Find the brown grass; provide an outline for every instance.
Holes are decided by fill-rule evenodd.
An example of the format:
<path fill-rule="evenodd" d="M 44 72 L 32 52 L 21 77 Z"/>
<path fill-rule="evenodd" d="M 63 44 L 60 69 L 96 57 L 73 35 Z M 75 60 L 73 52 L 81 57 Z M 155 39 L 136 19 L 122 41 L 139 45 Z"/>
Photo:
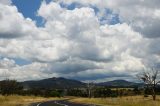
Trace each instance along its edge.
<path fill-rule="evenodd" d="M 51 100 L 60 99 L 58 98 L 45 98 L 41 97 L 29 96 L 20 96 L 16 95 L 8 96 L 1 96 L 0 94 L 0 106 L 27 106 L 31 103 L 36 102 L 41 102 Z"/>
<path fill-rule="evenodd" d="M 129 96 L 127 97 L 123 97 L 119 98 L 121 97 L 115 98 L 91 98 L 93 99 L 86 98 L 82 98 L 68 97 L 66 98 L 71 98 L 71 102 L 83 103 L 90 104 L 95 104 L 103 106 L 160 106 L 160 96 L 157 96 L 157 100 L 155 101 L 153 101 L 151 97 L 152 96 L 145 98 L 142 96 Z M 41 102 L 51 100 L 56 100 L 60 98 L 47 98 L 31 96 L 23 96 L 13 95 L 11 96 L 0 96 L 0 106 L 27 106 L 31 103 L 36 102 Z M 62 99 L 64 99 L 63 97 Z"/>
<path fill-rule="evenodd" d="M 119 98 L 121 97 L 115 98 L 91 98 L 93 99 L 85 98 L 75 98 L 71 100 L 72 102 L 83 103 L 91 104 L 95 104 L 103 106 L 160 106 L 160 96 L 158 96 L 156 101 L 153 101 L 151 97 L 152 96 L 145 98 L 142 96 L 129 96 L 127 97 L 123 97 Z"/>

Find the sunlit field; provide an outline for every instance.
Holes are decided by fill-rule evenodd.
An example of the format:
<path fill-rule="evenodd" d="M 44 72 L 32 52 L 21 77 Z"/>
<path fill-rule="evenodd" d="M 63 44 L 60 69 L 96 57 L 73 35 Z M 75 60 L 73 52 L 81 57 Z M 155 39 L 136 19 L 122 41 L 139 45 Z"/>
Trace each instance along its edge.
<path fill-rule="evenodd" d="M 75 98 L 69 101 L 80 103 L 95 104 L 103 106 L 160 106 L 160 96 L 157 96 L 157 100 L 155 101 L 153 101 L 151 96 L 143 98 L 145 97 L 142 96 L 129 96 L 127 97 L 110 98 L 94 98 L 88 99 L 90 98 Z"/>
<path fill-rule="evenodd" d="M 72 102 L 88 104 L 93 104 L 103 106 L 160 106 L 160 96 L 157 96 L 157 100 L 155 101 L 153 101 L 151 96 L 147 97 L 139 96 L 129 96 L 125 97 L 111 98 L 90 98 L 92 99 L 87 98 L 83 98 L 69 97 L 66 98 L 70 98 L 71 103 Z M 20 96 L 15 95 L 11 96 L 0 96 L 0 106 L 29 106 L 31 103 L 47 101 L 52 100 L 65 99 L 63 98 L 47 98 L 32 96 Z"/>
<path fill-rule="evenodd" d="M 44 101 L 53 100 L 60 99 L 58 98 L 47 98 L 32 96 L 20 96 L 15 95 L 11 96 L 0 96 L 0 106 L 29 106 L 29 104 L 35 102 L 33 103 L 37 102 L 41 102 Z"/>

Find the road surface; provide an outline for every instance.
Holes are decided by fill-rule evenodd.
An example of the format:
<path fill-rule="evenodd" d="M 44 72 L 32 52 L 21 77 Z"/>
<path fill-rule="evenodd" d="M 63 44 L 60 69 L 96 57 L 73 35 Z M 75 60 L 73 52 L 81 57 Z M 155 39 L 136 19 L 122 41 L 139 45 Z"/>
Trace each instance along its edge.
<path fill-rule="evenodd" d="M 96 106 L 94 105 L 89 105 L 79 104 L 73 103 L 66 101 L 62 100 L 59 100 L 55 101 L 50 101 L 39 103 L 35 103 L 30 106 Z"/>

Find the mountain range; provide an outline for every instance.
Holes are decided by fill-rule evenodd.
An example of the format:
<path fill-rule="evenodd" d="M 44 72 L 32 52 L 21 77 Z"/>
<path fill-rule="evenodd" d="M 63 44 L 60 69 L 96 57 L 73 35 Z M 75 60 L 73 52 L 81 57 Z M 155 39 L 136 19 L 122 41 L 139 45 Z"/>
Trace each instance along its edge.
<path fill-rule="evenodd" d="M 82 82 L 77 80 L 62 78 L 63 77 L 58 78 L 54 77 L 53 78 L 43 79 L 44 80 L 30 81 L 25 81 L 20 83 L 26 88 L 32 88 L 47 89 L 62 89 L 77 88 L 82 88 L 86 87 L 87 83 Z M 125 80 L 112 80 L 114 81 L 110 81 L 98 83 L 94 84 L 97 86 L 101 86 L 114 87 L 133 87 L 142 85 L 139 83 L 130 82 Z"/>
<path fill-rule="evenodd" d="M 76 80 L 63 78 L 62 77 L 58 78 L 54 77 L 53 78 L 43 79 L 44 80 L 30 81 L 25 81 L 20 83 L 26 88 L 33 88 L 48 89 L 53 89 L 51 88 L 57 89 L 61 89 L 76 88 L 81 88 L 85 86 L 85 83 L 81 82 Z"/>
<path fill-rule="evenodd" d="M 102 86 L 115 87 L 133 87 L 143 85 L 140 83 L 131 82 L 124 80 L 114 80 L 112 81 L 102 82 L 97 84 L 97 85 Z"/>

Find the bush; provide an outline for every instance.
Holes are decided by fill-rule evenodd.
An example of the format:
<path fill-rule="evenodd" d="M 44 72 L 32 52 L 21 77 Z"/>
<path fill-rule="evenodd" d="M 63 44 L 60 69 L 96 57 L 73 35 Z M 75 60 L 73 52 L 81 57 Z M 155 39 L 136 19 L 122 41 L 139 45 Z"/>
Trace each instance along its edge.
<path fill-rule="evenodd" d="M 51 91 L 50 94 L 51 97 L 60 97 L 61 95 L 58 91 L 54 90 L 55 91 Z"/>

